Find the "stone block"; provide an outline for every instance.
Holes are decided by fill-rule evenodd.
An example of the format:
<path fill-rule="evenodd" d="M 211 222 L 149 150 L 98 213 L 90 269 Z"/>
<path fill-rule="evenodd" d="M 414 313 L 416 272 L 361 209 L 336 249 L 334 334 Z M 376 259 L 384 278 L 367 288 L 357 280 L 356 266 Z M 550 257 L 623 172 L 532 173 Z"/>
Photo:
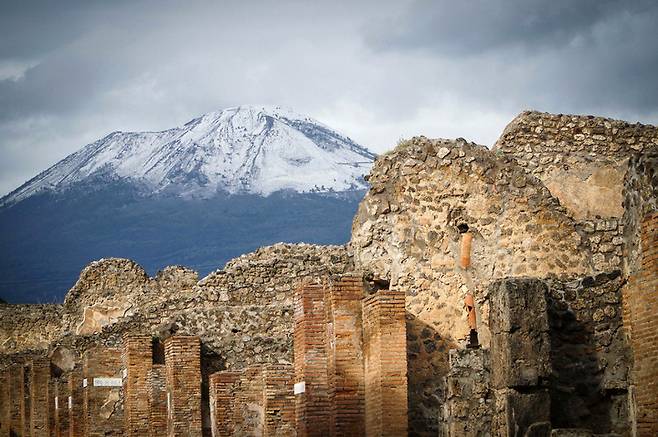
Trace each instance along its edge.
<path fill-rule="evenodd" d="M 514 389 L 501 389 L 495 391 L 495 411 L 493 435 L 502 435 L 512 437 L 548 437 L 550 433 L 550 426 L 545 425 L 550 423 L 550 395 L 547 389 L 537 389 L 521 392 Z"/>
<path fill-rule="evenodd" d="M 491 285 L 491 302 L 490 325 L 492 333 L 491 348 L 492 370 L 492 383 L 495 388 L 537 386 L 551 374 L 550 355 L 550 341 L 546 298 L 547 286 L 544 282 L 534 279 L 505 279 Z"/>

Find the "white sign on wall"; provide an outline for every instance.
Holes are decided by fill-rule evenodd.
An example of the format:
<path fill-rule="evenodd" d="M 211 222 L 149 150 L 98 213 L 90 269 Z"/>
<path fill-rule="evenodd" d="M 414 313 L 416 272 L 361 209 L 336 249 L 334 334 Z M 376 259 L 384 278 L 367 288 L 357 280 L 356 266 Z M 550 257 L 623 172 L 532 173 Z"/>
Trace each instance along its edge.
<path fill-rule="evenodd" d="M 83 387 L 87 387 L 88 383 L 87 378 L 84 378 L 83 381 Z"/>
<path fill-rule="evenodd" d="M 99 377 L 97 378 L 93 378 L 93 386 L 98 387 L 121 387 L 123 384 L 122 378 L 113 378 L 103 377 Z"/>
<path fill-rule="evenodd" d="M 300 394 L 305 392 L 305 381 L 301 381 L 303 382 L 295 383 L 294 386 L 294 393 L 295 395 Z"/>
<path fill-rule="evenodd" d="M 56 410 L 59 409 L 58 398 L 59 397 L 55 397 L 54 400 L 55 408 Z"/>
<path fill-rule="evenodd" d="M 72 396 L 69 396 L 68 399 L 68 408 L 71 409 L 72 409 Z"/>
<path fill-rule="evenodd" d="M 127 378 L 128 372 L 128 370 L 127 369 L 123 369 L 122 373 L 123 377 L 123 378 Z"/>

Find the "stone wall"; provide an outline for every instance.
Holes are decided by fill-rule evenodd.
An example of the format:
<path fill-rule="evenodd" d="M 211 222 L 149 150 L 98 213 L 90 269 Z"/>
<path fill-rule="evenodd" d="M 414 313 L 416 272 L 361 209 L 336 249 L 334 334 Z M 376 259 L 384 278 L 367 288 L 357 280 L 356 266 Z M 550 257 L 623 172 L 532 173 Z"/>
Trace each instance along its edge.
<path fill-rule="evenodd" d="M 83 357 L 82 380 L 83 403 L 82 408 L 83 413 L 82 418 L 85 437 L 99 437 L 122 436 L 124 424 L 122 384 L 121 386 L 122 353 L 121 349 L 117 348 L 96 347 L 85 352 Z"/>
<path fill-rule="evenodd" d="M 409 348 L 410 428 L 419 435 L 437 435 L 440 404 L 446 395 L 444 381 L 448 366 L 448 349 L 465 346 L 470 334 L 464 303 L 465 296 L 470 293 L 475 297 L 479 340 L 484 347 L 489 347 L 488 314 L 488 285 L 495 279 L 519 276 L 582 276 L 595 270 L 590 244 L 586 234 L 539 180 L 525 172 L 512 158 L 465 141 L 432 140 L 420 137 L 411 139 L 377 160 L 369 177 L 371 188 L 360 206 L 354 221 L 350 248 L 353 253 L 355 268 L 372 278 L 375 285 L 380 282 L 405 292 L 407 297 Z M 470 254 L 462 254 L 462 237 L 468 233 L 471 237 Z M 470 260 L 467 266 L 462 266 L 462 257 Z"/>
<path fill-rule="evenodd" d="M 7 354 L 32 349 L 46 349 L 57 337 L 62 335 L 62 321 L 64 310 L 62 305 L 20 305 L 0 304 L 0 354 Z"/>
<path fill-rule="evenodd" d="M 591 116 L 557 115 L 526 110 L 518 116 L 506 127 L 493 149 L 513 157 L 525 171 L 541 179 L 554 196 L 569 209 L 573 217 L 579 220 L 597 217 L 621 217 L 623 213 L 622 204 L 622 189 L 629 156 L 636 153 L 647 153 L 658 150 L 658 128 L 650 125 L 634 124 L 623 121 Z"/>
<path fill-rule="evenodd" d="M 177 336 L 169 337 L 165 342 L 165 363 L 167 391 L 167 435 L 171 437 L 181 436 L 198 437 L 202 436 L 201 391 L 201 371 L 200 342 L 197 336 Z"/>

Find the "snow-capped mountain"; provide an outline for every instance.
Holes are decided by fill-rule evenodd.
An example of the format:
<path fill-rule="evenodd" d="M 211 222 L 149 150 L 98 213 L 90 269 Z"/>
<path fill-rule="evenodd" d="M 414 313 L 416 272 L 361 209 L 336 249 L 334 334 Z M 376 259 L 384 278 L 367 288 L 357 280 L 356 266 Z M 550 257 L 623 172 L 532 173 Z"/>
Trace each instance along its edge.
<path fill-rule="evenodd" d="M 348 138 L 310 118 L 276 107 L 242 106 L 204 115 L 180 127 L 158 132 L 129 133 L 117 132 L 86 146 L 37 176 L 0 200 L 0 298 L 10 302 L 60 302 L 86 264 L 99 258 L 116 257 L 135 259 L 151 274 L 168 265 L 186 265 L 204 275 L 223 266 L 229 259 L 276 242 L 331 244 L 345 244 L 349 239 L 353 217 L 367 187 L 363 177 L 370 169 L 374 155 Z"/>
<path fill-rule="evenodd" d="M 282 190 L 291 190 L 299 193 L 359 190 L 367 188 L 363 176 L 368 173 L 375 155 L 327 126 L 313 119 L 280 107 L 240 106 L 206 114 L 179 127 L 159 132 L 114 132 L 72 154 L 1 199 L 0 206 L 13 204 L 44 190 L 59 192 L 79 183 L 87 183 L 91 179 L 125 179 L 139 186 L 143 194 L 172 193 L 185 197 L 209 197 L 219 192 L 234 194 L 257 194 L 263 196 Z"/>

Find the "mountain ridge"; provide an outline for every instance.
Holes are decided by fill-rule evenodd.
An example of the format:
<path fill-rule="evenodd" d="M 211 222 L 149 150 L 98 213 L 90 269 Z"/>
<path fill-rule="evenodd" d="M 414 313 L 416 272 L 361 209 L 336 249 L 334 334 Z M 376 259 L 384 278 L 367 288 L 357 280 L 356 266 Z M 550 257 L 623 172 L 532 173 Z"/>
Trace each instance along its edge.
<path fill-rule="evenodd" d="M 114 177 L 131 180 L 146 195 L 166 192 L 183 197 L 210 197 L 218 192 L 267 195 L 277 191 L 290 190 L 302 193 L 362 190 L 368 187 L 362 176 L 368 172 L 376 155 L 345 136 L 312 118 L 278 106 L 238 106 L 205 114 L 177 127 L 160 131 L 130 132 L 115 131 L 73 153 L 1 198 L 0 207 L 14 204 L 41 191 L 62 191 L 74 184 L 82 183 L 94 176 Z"/>

